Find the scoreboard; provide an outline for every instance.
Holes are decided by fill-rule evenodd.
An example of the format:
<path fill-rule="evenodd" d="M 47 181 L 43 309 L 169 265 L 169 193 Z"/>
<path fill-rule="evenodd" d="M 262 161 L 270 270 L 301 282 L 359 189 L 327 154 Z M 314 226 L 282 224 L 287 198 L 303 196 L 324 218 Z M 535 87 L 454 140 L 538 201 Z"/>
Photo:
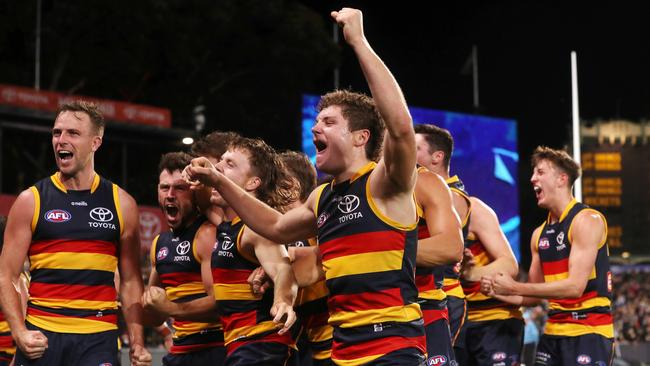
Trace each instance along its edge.
<path fill-rule="evenodd" d="M 650 144 L 605 144 L 587 141 L 583 141 L 581 154 L 583 174 L 582 182 L 583 196 L 583 202 L 603 213 L 608 221 L 608 243 L 612 254 L 620 254 L 625 251 L 635 255 L 647 255 L 650 250 L 650 176 Z"/>

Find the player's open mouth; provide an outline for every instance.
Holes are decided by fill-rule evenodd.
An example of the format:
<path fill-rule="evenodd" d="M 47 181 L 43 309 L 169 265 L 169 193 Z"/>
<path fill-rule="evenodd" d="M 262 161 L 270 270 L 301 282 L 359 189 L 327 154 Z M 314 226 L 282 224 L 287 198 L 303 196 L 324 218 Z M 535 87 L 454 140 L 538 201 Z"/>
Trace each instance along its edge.
<path fill-rule="evenodd" d="M 166 204 L 165 207 L 165 211 L 168 216 L 173 218 L 174 216 L 175 218 L 179 211 L 178 207 L 172 204 Z"/>
<path fill-rule="evenodd" d="M 539 197 L 542 192 L 542 188 L 538 186 L 533 186 L 533 189 L 536 195 L 536 197 Z"/>
<path fill-rule="evenodd" d="M 60 150 L 56 152 L 58 156 L 61 161 L 66 161 L 72 159 L 73 155 L 74 154 L 70 151 L 66 150 Z"/>
<path fill-rule="evenodd" d="M 313 141 L 314 145 L 316 148 L 317 152 L 321 152 L 327 148 L 327 144 L 325 142 L 318 140 L 314 139 Z"/>

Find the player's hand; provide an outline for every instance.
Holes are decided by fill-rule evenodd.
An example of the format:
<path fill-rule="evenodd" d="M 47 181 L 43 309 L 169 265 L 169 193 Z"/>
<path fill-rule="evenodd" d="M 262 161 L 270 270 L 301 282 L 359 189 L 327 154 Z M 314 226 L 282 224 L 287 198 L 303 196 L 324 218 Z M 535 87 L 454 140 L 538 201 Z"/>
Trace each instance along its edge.
<path fill-rule="evenodd" d="M 25 329 L 25 330 L 21 332 L 16 335 L 16 344 L 27 358 L 32 359 L 36 359 L 42 357 L 44 353 L 48 347 L 48 339 L 42 332 L 38 331 L 33 331 Z"/>
<path fill-rule="evenodd" d="M 473 271 L 476 265 L 476 261 L 470 249 L 465 248 L 463 252 L 463 256 L 460 273 L 465 280 L 472 282 L 478 281 L 480 279 L 473 277 Z"/>
<path fill-rule="evenodd" d="M 339 25 L 342 28 L 344 37 L 347 43 L 351 46 L 357 45 L 365 40 L 363 25 L 362 13 L 360 10 L 351 8 L 343 8 L 340 10 L 331 12 L 332 17 Z"/>
<path fill-rule="evenodd" d="M 267 289 L 271 287 L 271 280 L 266 274 L 262 266 L 260 266 L 254 270 L 248 278 L 248 282 L 251 286 L 254 294 L 259 295 L 263 295 Z"/>
<path fill-rule="evenodd" d="M 202 184 L 212 187 L 215 187 L 222 175 L 208 159 L 204 157 L 198 157 L 191 160 L 191 163 L 183 170 L 182 174 L 184 178 L 190 185 L 193 189 L 200 189 Z"/>
<path fill-rule="evenodd" d="M 144 307 L 147 308 L 152 309 L 165 317 L 169 317 L 173 310 L 174 303 L 170 301 L 167 297 L 165 290 L 159 287 L 155 286 L 151 286 L 144 291 L 142 301 Z"/>
<path fill-rule="evenodd" d="M 296 315 L 292 305 L 284 302 L 278 302 L 274 303 L 270 311 L 270 315 L 274 317 L 273 321 L 275 324 L 282 325 L 281 329 L 277 333 L 281 335 L 285 333 L 290 330 L 291 326 L 295 323 L 296 319 Z"/>
<path fill-rule="evenodd" d="M 493 277 L 491 276 L 483 276 L 481 279 L 480 286 L 480 290 L 484 295 L 493 297 L 495 295 L 493 287 Z"/>
<path fill-rule="evenodd" d="M 518 295 L 516 292 L 516 286 L 517 282 L 508 275 L 501 272 L 498 272 L 493 278 L 492 282 L 492 286 L 494 294 L 501 295 Z"/>
<path fill-rule="evenodd" d="M 152 363 L 152 357 L 148 350 L 141 345 L 137 344 L 133 344 L 130 349 L 130 353 L 131 363 L 132 366 L 150 366 Z"/>

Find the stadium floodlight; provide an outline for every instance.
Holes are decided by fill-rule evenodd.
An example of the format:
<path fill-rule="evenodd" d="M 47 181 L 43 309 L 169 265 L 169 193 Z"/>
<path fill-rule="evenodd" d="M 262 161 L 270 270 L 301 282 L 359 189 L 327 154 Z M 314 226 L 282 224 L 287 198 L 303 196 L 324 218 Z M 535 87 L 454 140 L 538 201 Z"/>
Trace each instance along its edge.
<path fill-rule="evenodd" d="M 185 137 L 182 139 L 182 143 L 186 145 L 190 145 L 193 144 L 194 140 L 192 137 Z"/>

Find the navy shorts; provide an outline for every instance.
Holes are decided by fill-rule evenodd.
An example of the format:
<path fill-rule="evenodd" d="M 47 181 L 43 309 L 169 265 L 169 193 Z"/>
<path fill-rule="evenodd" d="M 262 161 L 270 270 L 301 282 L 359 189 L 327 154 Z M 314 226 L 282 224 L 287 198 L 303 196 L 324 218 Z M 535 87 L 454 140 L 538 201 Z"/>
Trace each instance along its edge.
<path fill-rule="evenodd" d="M 466 320 L 467 316 L 467 312 L 466 301 L 464 298 L 460 298 L 453 296 L 447 295 L 447 305 L 449 321 L 449 327 L 453 346 L 455 343 L 461 328 Z"/>
<path fill-rule="evenodd" d="M 425 325 L 427 357 L 427 364 L 438 366 L 449 365 L 455 365 L 455 359 L 450 334 L 449 325 L 446 319 L 442 318 Z"/>
<path fill-rule="evenodd" d="M 456 359 L 459 365 L 466 366 L 485 366 L 503 363 L 506 365 L 519 365 L 521 361 L 520 356 L 523 346 L 524 324 L 522 319 L 512 319 L 487 321 L 477 322 L 466 322 L 461 331 L 458 342 L 464 346 L 454 348 Z"/>
<path fill-rule="evenodd" d="M 198 365 L 209 365 L 216 366 L 223 365 L 226 358 L 226 348 L 223 346 L 219 346 L 197 351 L 180 354 L 167 354 L 162 361 L 164 366 L 175 366 Z"/>
<path fill-rule="evenodd" d="M 274 342 L 260 342 L 252 342 L 244 344 L 234 349 L 227 357 L 224 365 L 229 366 L 284 366 L 294 350 L 286 344 Z"/>
<path fill-rule="evenodd" d="M 569 337 L 542 335 L 540 339 L 535 357 L 535 366 L 541 366 L 567 365 L 588 366 L 608 366 L 612 364 L 613 350 L 614 340 L 598 334 L 589 334 L 580 336 Z"/>
<path fill-rule="evenodd" d="M 33 360 L 28 359 L 18 348 L 16 351 L 16 356 L 15 365 L 32 366 L 66 366 L 70 365 L 81 366 L 96 366 L 105 364 L 118 365 L 118 351 L 117 347 L 118 331 L 114 330 L 89 334 L 61 333 L 44 330 L 27 323 L 26 325 L 29 330 L 39 330 L 48 338 L 48 347 L 41 358 Z"/>

